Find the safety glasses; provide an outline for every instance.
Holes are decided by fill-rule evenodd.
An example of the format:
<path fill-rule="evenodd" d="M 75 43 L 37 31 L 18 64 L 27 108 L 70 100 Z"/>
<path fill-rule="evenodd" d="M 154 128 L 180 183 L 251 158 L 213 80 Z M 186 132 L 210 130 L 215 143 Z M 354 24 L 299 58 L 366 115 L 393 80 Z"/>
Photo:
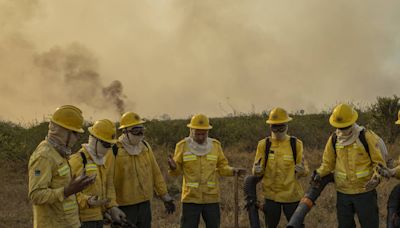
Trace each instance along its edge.
<path fill-rule="evenodd" d="M 353 125 L 348 126 L 343 128 L 338 128 L 338 129 L 343 131 L 346 130 L 350 129 Z"/>
<path fill-rule="evenodd" d="M 107 148 L 111 148 L 114 144 L 100 140 L 98 140 L 102 145 L 103 147 L 109 149 Z"/>
<path fill-rule="evenodd" d="M 75 131 L 71 131 L 72 135 L 76 138 L 78 139 L 82 138 L 83 134 Z"/>
<path fill-rule="evenodd" d="M 276 124 L 272 125 L 271 126 L 271 131 L 276 132 L 280 132 L 280 133 L 284 132 L 287 128 L 287 125 L 283 124 L 275 125 Z"/>
<path fill-rule="evenodd" d="M 143 135 L 144 133 L 145 128 L 143 127 L 135 127 L 129 130 L 126 131 L 130 133 L 133 135 Z"/>

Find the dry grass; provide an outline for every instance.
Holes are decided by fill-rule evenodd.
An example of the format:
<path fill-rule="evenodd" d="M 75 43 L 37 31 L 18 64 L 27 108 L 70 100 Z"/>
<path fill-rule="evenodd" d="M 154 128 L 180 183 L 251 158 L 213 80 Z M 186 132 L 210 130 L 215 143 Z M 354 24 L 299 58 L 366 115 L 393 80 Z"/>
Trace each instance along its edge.
<path fill-rule="evenodd" d="M 20 162 L 3 162 L 0 163 L 1 167 L 0 178 L 2 185 L 2 190 L 0 194 L 0 227 L 32 227 L 32 209 L 27 198 L 27 165 Z M 322 195 L 318 200 L 316 205 L 309 214 L 306 219 L 306 226 L 315 228 L 322 227 L 326 228 L 333 227 L 337 227 L 336 218 L 336 211 L 335 207 L 336 195 L 333 185 L 326 188 Z M 234 199 L 233 178 L 229 177 L 224 177 L 221 182 L 221 227 L 233 227 L 234 219 Z M 180 205 L 175 215 L 167 215 L 164 211 L 163 205 L 160 200 L 155 198 L 152 203 L 153 213 L 153 227 L 164 228 L 179 227 Z M 225 151 L 226 156 L 232 166 L 236 166 L 245 167 L 250 170 L 254 157 L 254 153 L 243 152 L 231 147 Z M 380 227 L 386 227 L 386 203 L 388 195 L 393 187 L 399 181 L 393 180 L 385 181 L 378 187 L 380 215 Z M 314 150 L 306 150 L 305 154 L 310 166 L 311 171 L 319 165 L 321 159 L 322 151 Z M 242 209 L 244 205 L 243 190 L 242 192 L 243 180 L 241 178 L 239 196 L 241 210 L 239 219 L 240 227 L 249 227 L 246 211 Z M 174 179 L 165 175 L 170 191 L 174 193 L 179 202 L 179 195 L 181 178 Z M 166 168 L 166 160 L 168 151 L 165 149 L 157 149 L 155 153 L 161 168 L 165 174 Z M 307 184 L 309 177 L 301 179 L 303 187 L 307 188 Z M 286 220 L 282 217 L 280 227 L 284 227 Z M 261 222 L 263 223 L 263 214 L 260 213 Z M 259 190 L 259 200 L 263 199 Z M 204 227 L 203 223 L 200 227 Z"/>
<path fill-rule="evenodd" d="M 28 191 L 27 186 L 27 165 L 19 163 L 1 161 L 0 164 L 1 169 L 0 176 L 1 189 L 0 196 L 0 201 L 1 205 L 0 210 L 0 227 L 32 227 L 32 210 L 27 195 Z"/>

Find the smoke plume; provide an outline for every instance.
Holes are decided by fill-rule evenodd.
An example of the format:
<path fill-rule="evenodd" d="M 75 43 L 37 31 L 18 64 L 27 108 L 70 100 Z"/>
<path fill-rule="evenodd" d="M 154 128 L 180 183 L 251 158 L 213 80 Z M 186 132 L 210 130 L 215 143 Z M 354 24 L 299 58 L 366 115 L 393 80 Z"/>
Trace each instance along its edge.
<path fill-rule="evenodd" d="M 383 3 L 373 0 L 347 0 L 327 1 L 311 0 L 306 2 L 261 0 L 242 1 L 230 0 L 112 1 L 80 0 L 0 0 L 0 104 L 2 108 L 0 118 L 18 121 L 28 121 L 52 113 L 56 106 L 72 103 L 80 106 L 88 118 L 101 118 L 108 117 L 116 120 L 122 111 L 134 111 L 146 117 L 170 116 L 174 118 L 186 117 L 195 113 L 203 113 L 213 116 L 244 112 L 258 112 L 280 106 L 292 111 L 303 110 L 307 113 L 325 110 L 338 102 L 351 102 L 365 104 L 374 102 L 377 96 L 390 96 L 397 93 L 400 86 L 399 74 L 400 42 L 400 1 L 388 0 Z"/>

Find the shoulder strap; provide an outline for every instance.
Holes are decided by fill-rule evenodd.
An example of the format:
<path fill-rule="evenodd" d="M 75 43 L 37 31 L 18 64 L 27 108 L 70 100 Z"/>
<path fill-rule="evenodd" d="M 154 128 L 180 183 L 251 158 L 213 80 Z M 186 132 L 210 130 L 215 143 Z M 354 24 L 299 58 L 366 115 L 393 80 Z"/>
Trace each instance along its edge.
<path fill-rule="evenodd" d="M 360 132 L 359 137 L 359 139 L 363 145 L 365 149 L 369 156 L 370 157 L 371 157 L 370 154 L 369 146 L 365 136 L 366 130 L 364 129 Z"/>
<path fill-rule="evenodd" d="M 359 137 L 359 139 L 364 147 L 369 156 L 370 156 L 370 152 L 368 143 L 366 139 L 365 134 L 366 130 L 364 129 L 360 132 Z M 334 132 L 331 137 L 332 137 L 331 142 L 332 140 L 332 146 L 336 156 L 336 148 L 337 136 Z"/>
<path fill-rule="evenodd" d="M 263 166 L 264 168 L 264 170 L 267 164 L 268 158 L 270 151 L 271 146 L 271 142 L 269 137 L 266 137 L 266 142 L 265 157 L 264 166 Z"/>
<path fill-rule="evenodd" d="M 87 159 L 85 154 L 82 152 L 80 152 L 80 154 L 82 158 L 83 167 L 85 168 L 87 163 Z"/>
<path fill-rule="evenodd" d="M 117 144 L 115 144 L 112 146 L 112 150 L 114 157 L 116 157 L 118 153 L 119 148 Z"/>
<path fill-rule="evenodd" d="M 297 141 L 296 137 L 292 136 L 290 138 L 290 143 L 293 155 L 294 160 L 294 164 L 296 165 L 297 155 Z"/>
<path fill-rule="evenodd" d="M 143 140 L 142 141 L 144 145 L 145 145 L 148 150 L 150 150 L 150 147 L 147 141 Z"/>
<path fill-rule="evenodd" d="M 336 150 L 337 136 L 335 132 L 333 133 L 332 133 L 331 138 L 332 146 L 336 157 Z"/>

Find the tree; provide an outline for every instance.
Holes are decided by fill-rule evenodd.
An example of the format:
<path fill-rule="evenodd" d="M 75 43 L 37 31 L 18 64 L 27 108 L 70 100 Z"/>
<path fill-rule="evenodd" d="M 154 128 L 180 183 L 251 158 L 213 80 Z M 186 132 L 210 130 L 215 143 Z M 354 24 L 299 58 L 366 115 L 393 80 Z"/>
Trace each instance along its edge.
<path fill-rule="evenodd" d="M 397 114 L 400 108 L 399 102 L 400 98 L 395 95 L 392 97 L 378 97 L 376 103 L 371 106 L 372 120 L 372 128 L 377 130 L 375 131 L 389 143 L 393 143 L 400 132 L 399 127 L 395 125 L 397 118 Z"/>

